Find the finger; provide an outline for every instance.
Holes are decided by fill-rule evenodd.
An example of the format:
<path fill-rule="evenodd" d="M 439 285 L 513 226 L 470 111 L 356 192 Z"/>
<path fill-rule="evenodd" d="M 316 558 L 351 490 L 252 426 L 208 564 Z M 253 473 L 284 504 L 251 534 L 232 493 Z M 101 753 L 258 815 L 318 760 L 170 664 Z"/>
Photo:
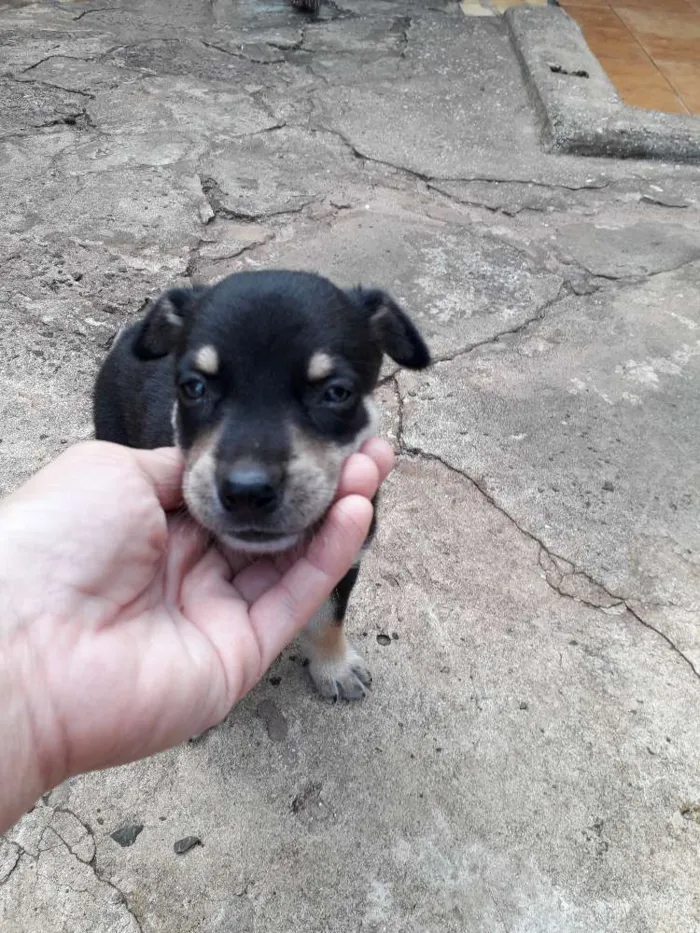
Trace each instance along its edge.
<path fill-rule="evenodd" d="M 262 661 L 260 677 L 282 650 L 313 616 L 353 564 L 367 536 L 373 512 L 371 504 L 365 497 L 350 495 L 336 502 L 329 512 L 321 528 L 312 541 L 306 553 L 284 574 L 282 578 L 255 603 L 250 612 L 251 623 L 257 635 Z"/>
<path fill-rule="evenodd" d="M 219 540 L 216 546 L 226 559 L 231 571 L 230 578 L 235 577 L 251 564 L 254 561 L 255 557 L 249 553 L 235 550 Z"/>
<path fill-rule="evenodd" d="M 381 485 L 395 466 L 395 454 L 392 447 L 384 438 L 374 437 L 366 441 L 359 452 L 369 457 L 374 461 L 379 471 Z"/>
<path fill-rule="evenodd" d="M 182 491 L 181 487 L 184 462 L 181 454 L 177 448 L 160 448 L 153 450 L 147 450 L 133 449 L 132 453 L 140 469 L 152 486 L 160 503 L 165 510 L 171 510 L 177 508 L 182 502 Z"/>
<path fill-rule="evenodd" d="M 194 567 L 190 569 L 182 585 L 182 599 L 183 609 L 190 607 L 194 608 L 203 604 L 213 588 L 219 593 L 225 593 L 227 599 L 231 605 L 239 605 L 242 601 L 239 595 L 231 583 L 231 570 L 225 557 L 218 549 L 211 547 L 206 550 Z"/>
<path fill-rule="evenodd" d="M 178 514 L 168 517 L 168 546 L 166 559 L 165 598 L 168 603 L 178 605 L 182 582 L 201 559 L 210 544 L 208 533 L 194 522 L 189 516 Z"/>
<path fill-rule="evenodd" d="M 257 682 L 262 672 L 257 638 L 248 620 L 248 606 L 230 581 L 230 568 L 226 559 L 217 549 L 211 547 L 183 581 L 181 600 L 182 613 L 202 634 L 216 652 L 221 664 L 222 681 L 217 684 L 212 682 L 210 687 L 219 693 L 216 703 L 220 717 Z"/>
<path fill-rule="evenodd" d="M 362 453 L 353 453 L 344 463 L 335 497 L 337 501 L 348 495 L 360 495 L 371 500 L 377 491 L 380 481 L 379 470 L 373 459 Z"/>
<path fill-rule="evenodd" d="M 234 577 L 234 584 L 237 590 L 250 606 L 251 605 L 281 579 L 282 573 L 270 558 L 258 558 Z"/>

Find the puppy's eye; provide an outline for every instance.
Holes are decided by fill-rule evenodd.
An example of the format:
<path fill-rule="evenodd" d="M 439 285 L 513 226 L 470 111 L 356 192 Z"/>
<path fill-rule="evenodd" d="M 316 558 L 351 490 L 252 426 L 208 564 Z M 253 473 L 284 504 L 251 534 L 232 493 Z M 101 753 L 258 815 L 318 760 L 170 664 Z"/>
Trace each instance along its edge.
<path fill-rule="evenodd" d="M 329 407 L 337 409 L 347 408 L 352 403 L 355 394 L 350 386 L 341 382 L 333 382 L 326 386 L 323 392 L 322 399 L 323 404 Z"/>
<path fill-rule="evenodd" d="M 188 401 L 199 401 L 205 396 L 207 389 L 206 381 L 202 377 L 196 376 L 190 376 L 180 382 L 179 387 L 180 392 L 184 399 Z"/>

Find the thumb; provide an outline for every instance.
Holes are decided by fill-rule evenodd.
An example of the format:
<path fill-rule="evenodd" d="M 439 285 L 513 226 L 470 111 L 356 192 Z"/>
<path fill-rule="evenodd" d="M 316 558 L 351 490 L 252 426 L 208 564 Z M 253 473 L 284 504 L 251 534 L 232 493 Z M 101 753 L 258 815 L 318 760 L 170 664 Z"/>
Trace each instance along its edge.
<path fill-rule="evenodd" d="M 152 450 L 133 449 L 132 453 L 141 472 L 152 486 L 161 506 L 167 511 L 173 510 L 182 504 L 182 479 L 184 467 L 184 461 L 182 455 L 178 449 L 165 447 Z"/>

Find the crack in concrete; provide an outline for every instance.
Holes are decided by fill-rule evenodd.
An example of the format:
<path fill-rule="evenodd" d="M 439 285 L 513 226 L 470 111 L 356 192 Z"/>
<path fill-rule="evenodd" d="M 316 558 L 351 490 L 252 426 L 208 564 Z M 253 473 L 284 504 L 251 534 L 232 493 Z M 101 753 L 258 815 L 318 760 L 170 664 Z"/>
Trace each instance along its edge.
<path fill-rule="evenodd" d="M 500 212 L 507 216 L 507 213 L 500 208 L 491 208 L 484 204 L 462 200 L 457 196 L 442 190 L 438 185 L 450 183 L 467 183 L 476 182 L 497 185 L 517 185 L 525 187 L 535 187 L 547 190 L 582 191 L 599 191 L 609 187 L 611 181 L 605 181 L 598 184 L 585 184 L 548 183 L 527 179 L 512 179 L 481 176 L 451 176 L 447 177 L 433 176 L 390 161 L 373 157 L 362 151 L 342 131 L 329 127 L 322 123 L 311 123 L 311 116 L 309 130 L 328 133 L 339 139 L 356 159 L 382 166 L 415 179 L 425 184 L 426 188 L 460 205 L 481 208 L 493 213 Z"/>
<path fill-rule="evenodd" d="M 202 259 L 200 255 L 200 251 L 204 246 L 218 243 L 218 240 L 211 240 L 200 237 L 198 243 L 190 249 L 190 253 L 184 274 L 193 284 L 198 272 L 198 265 Z M 225 255 L 219 256 L 210 260 L 214 264 L 235 259 L 260 247 L 265 245 L 274 239 L 274 233 L 270 232 L 260 239 L 245 245 Z M 207 223 L 211 223 L 210 219 Z"/>
<path fill-rule="evenodd" d="M 82 826 L 86 833 L 92 840 L 94 848 L 94 854 L 88 862 L 80 858 L 66 841 L 50 823 L 44 830 L 41 837 L 40 845 L 48 831 L 52 832 L 60 841 L 69 853 L 80 862 L 91 869 L 97 881 L 112 889 L 116 895 L 119 904 L 123 906 L 134 922 L 139 933 L 143 930 L 140 920 L 129 903 L 127 896 L 115 883 L 100 872 L 97 866 L 97 845 L 94 834 L 90 826 L 83 821 L 74 811 L 65 806 L 53 807 L 47 806 L 54 813 L 65 813 L 72 817 Z M 38 859 L 41 854 L 41 849 L 39 853 Z M 82 893 L 91 894 L 86 891 Z"/>
<path fill-rule="evenodd" d="M 623 287 L 635 286 L 660 275 L 675 271 L 698 262 L 699 257 L 682 260 L 670 267 L 644 273 L 612 274 L 596 271 L 583 263 L 555 253 L 552 257 L 559 266 L 578 275 L 585 284 L 585 290 L 572 289 L 579 295 L 591 294 L 608 284 L 614 284 Z M 493 206 L 478 200 L 471 200 L 446 192 L 429 181 L 426 186 L 430 191 L 435 192 L 448 201 L 463 206 L 485 211 L 490 214 L 500 214 L 515 219 L 520 213 L 550 213 L 547 207 L 522 206 L 516 209 L 510 209 L 501 205 Z M 529 258 L 533 258 L 528 245 L 520 244 L 514 239 L 506 239 L 507 244 Z M 600 190 L 599 188 L 586 186 L 579 189 L 572 188 L 571 190 Z M 489 228 L 488 223 L 484 222 L 483 227 L 487 235 L 493 235 Z M 495 184 L 510 184 L 510 182 L 495 181 Z M 565 187 L 543 185 L 539 187 Z M 564 210 L 551 213 L 568 213 Z M 525 186 L 530 183 L 517 182 Z M 516 222 L 515 230 L 519 229 Z"/>
<path fill-rule="evenodd" d="M 121 889 L 112 881 L 99 874 L 95 864 L 90 865 L 97 880 L 111 888 L 116 894 L 120 904 L 122 905 L 133 920 L 139 933 L 143 933 L 143 928 L 140 920 L 129 903 L 128 899 Z"/>
<path fill-rule="evenodd" d="M 222 201 L 225 196 L 216 180 L 212 177 L 197 173 L 203 193 L 212 211 L 212 216 L 206 223 L 211 223 L 214 218 L 221 218 L 235 220 L 246 223 L 253 223 L 274 217 L 300 214 L 318 199 L 310 198 L 297 207 L 271 211 L 251 212 L 240 209 L 236 210 L 224 206 Z"/>
<path fill-rule="evenodd" d="M 608 590 L 598 584 L 586 573 L 577 569 L 568 561 L 556 555 L 541 545 L 538 557 L 538 563 L 545 575 L 547 585 L 561 596 L 584 604 L 592 608 L 609 612 L 621 608 L 626 609 L 625 602 L 622 598 L 612 596 Z M 588 589 L 588 596 L 583 594 L 582 589 Z"/>
<path fill-rule="evenodd" d="M 299 27 L 300 31 L 300 35 L 298 40 L 288 43 L 283 41 L 268 39 L 263 43 L 282 52 L 293 51 L 297 51 L 303 49 L 306 38 L 307 30 L 311 24 L 309 23 L 304 23 Z"/>
<path fill-rule="evenodd" d="M 542 182 L 530 179 L 521 179 L 499 178 L 488 176 L 448 177 L 433 176 L 427 179 L 431 188 L 445 194 L 435 185 L 450 183 L 481 183 L 497 185 L 515 185 L 525 187 L 534 187 L 549 190 L 580 191 L 598 191 L 606 189 L 612 184 L 609 180 L 594 184 L 588 183 L 572 184 L 560 183 Z"/>
<path fill-rule="evenodd" d="M 76 842 L 72 844 L 66 839 L 61 834 L 57 828 L 52 822 L 48 825 L 45 831 L 51 829 L 55 835 L 59 838 L 70 851 L 72 855 L 84 864 L 92 867 L 96 857 L 96 841 L 91 827 L 84 822 L 74 811 L 65 806 L 61 805 L 53 809 L 54 816 L 59 813 L 63 813 L 68 815 L 74 819 L 84 830 L 84 835 L 79 838 Z M 87 837 L 92 843 L 92 854 L 90 858 L 86 858 L 80 855 L 76 850 Z"/>
<path fill-rule="evenodd" d="M 365 154 L 355 146 L 349 138 L 340 131 L 326 126 L 322 124 L 309 125 L 309 129 L 315 132 L 324 132 L 337 138 L 344 144 L 355 158 L 375 164 L 383 166 L 417 179 L 425 183 L 431 181 L 431 177 L 411 169 L 396 165 L 390 162 L 374 158 Z M 453 180 L 462 180 L 460 179 L 450 179 Z"/>
<path fill-rule="evenodd" d="M 101 61 L 110 56 L 122 51 L 137 49 L 155 42 L 169 42 L 171 37 L 167 35 L 160 35 L 158 36 L 153 36 L 139 42 L 120 44 L 112 46 L 103 53 L 96 57 L 96 60 Z M 153 72 L 149 71 L 142 76 L 146 78 L 157 77 L 168 77 L 167 74 Z M 176 42 L 182 40 L 172 40 Z M 134 71 L 135 74 L 140 72 Z"/>
<path fill-rule="evenodd" d="M 676 265 L 654 271 L 638 274 L 620 275 L 616 275 L 593 271 L 586 266 L 577 262 L 565 263 L 564 264 L 582 271 L 595 279 L 601 279 L 605 281 L 618 284 L 622 287 L 632 287 L 650 280 L 658 276 L 677 271 L 684 268 L 689 265 L 699 264 L 700 260 L 700 255 L 693 258 L 681 261 Z"/>
<path fill-rule="evenodd" d="M 24 853 L 22 847 L 15 843 L 0 837 L 0 841 L 14 851 L 14 861 L 9 869 L 8 868 L 0 881 L 0 886 L 4 885 L 9 879 L 17 868 Z"/>
<path fill-rule="evenodd" d="M 261 88 L 260 90 L 254 91 L 249 95 L 251 100 L 264 111 L 271 120 L 277 121 L 275 126 L 263 131 L 253 131 L 256 132 L 269 132 L 273 129 L 278 129 L 296 126 L 285 120 L 281 120 L 275 112 L 273 107 L 265 99 L 265 95 L 269 89 L 267 88 Z"/>
<path fill-rule="evenodd" d="M 77 21 L 88 15 L 95 13 L 106 12 L 112 12 L 112 10 L 108 7 L 104 8 L 93 8 L 84 11 L 80 13 L 76 16 L 71 18 L 73 21 Z"/>
<path fill-rule="evenodd" d="M 497 343 L 505 337 L 516 335 L 521 333 L 533 325 L 542 321 L 550 309 L 572 296 L 567 282 L 562 282 L 556 295 L 541 305 L 533 316 L 520 323 L 481 340 L 467 345 L 451 353 L 433 356 L 432 363 L 437 364 L 451 362 L 480 348 L 488 345 Z"/>
<path fill-rule="evenodd" d="M 51 821 L 44 828 L 39 839 L 37 856 L 30 853 L 19 844 L 5 839 L 5 844 L 15 848 L 17 855 L 15 862 L 0 884 L 5 884 L 25 856 L 33 861 L 38 862 L 43 852 L 62 845 L 70 855 L 89 868 L 98 882 L 107 886 L 115 893 L 118 902 L 126 911 L 134 922 L 139 933 L 143 930 L 140 920 L 129 903 L 127 896 L 112 880 L 104 876 L 97 867 L 97 844 L 93 830 L 73 810 L 65 806 L 52 807 L 48 804 L 41 805 L 52 812 L 52 817 L 59 813 L 64 813 L 70 816 L 84 829 L 86 836 L 92 840 L 94 851 L 90 860 L 82 859 L 58 831 Z M 44 845 L 45 838 L 49 833 L 59 841 L 55 846 Z M 81 889 L 73 889 L 78 893 L 83 893 L 94 898 L 91 892 Z"/>
<path fill-rule="evenodd" d="M 63 125 L 82 131 L 88 129 L 98 129 L 91 119 L 87 111 L 83 110 L 75 114 L 71 114 L 30 127 L 25 130 L 11 133 L 0 136 L 0 141 L 12 139 L 27 139 L 37 136 L 43 135 L 40 131 Z"/>
<path fill-rule="evenodd" d="M 499 342 L 503 338 L 523 332 L 531 326 L 543 320 L 548 312 L 557 304 L 576 295 L 569 283 L 564 281 L 554 297 L 541 305 L 533 316 L 518 324 L 478 341 L 469 344 L 449 353 L 432 355 L 432 365 L 452 362 L 482 347 Z M 395 380 L 401 368 L 397 367 L 377 381 L 377 387 L 383 386 Z"/>
<path fill-rule="evenodd" d="M 25 79 L 14 76 L 7 76 L 12 80 L 19 84 L 34 84 L 52 88 L 68 93 L 75 94 L 85 97 L 91 100 L 95 99 L 96 95 L 90 92 L 64 86 L 40 79 L 30 78 Z"/>
<path fill-rule="evenodd" d="M 100 53 L 99 55 L 85 56 L 76 56 L 58 52 L 57 53 L 48 55 L 28 66 L 20 70 L 19 74 L 25 74 L 31 71 L 48 61 L 59 58 L 73 61 L 90 62 L 96 61 L 104 55 L 109 53 Z"/>
<path fill-rule="evenodd" d="M 385 380 L 387 383 L 391 382 L 394 392 L 397 408 L 396 440 L 399 452 L 403 451 L 405 447 L 403 438 L 404 422 L 404 408 L 396 372 L 392 376 Z"/>
<path fill-rule="evenodd" d="M 550 213 L 548 207 L 519 206 L 513 209 L 503 205 L 489 205 L 477 199 L 469 199 L 446 192 L 430 183 L 427 184 L 430 190 L 438 193 L 447 200 L 451 202 L 455 202 L 459 205 L 479 210 L 486 211 L 492 214 L 501 214 L 507 217 L 515 217 L 522 213 Z"/>
<path fill-rule="evenodd" d="M 203 39 L 198 39 L 199 43 L 204 46 L 215 50 L 241 60 L 268 66 L 281 64 L 281 60 L 271 60 L 247 54 L 243 51 L 238 52 L 228 48 L 220 46 L 210 41 Z M 277 48 L 270 43 L 262 42 L 258 45 L 268 45 L 272 48 Z M 242 44 L 241 49 L 246 47 Z M 279 48 L 278 51 L 283 51 Z"/>
<path fill-rule="evenodd" d="M 410 32 L 413 25 L 413 18 L 408 15 L 398 17 L 394 19 L 390 32 L 398 34 L 400 46 L 399 51 L 399 58 L 404 59 L 407 53 L 410 39 Z"/>
<path fill-rule="evenodd" d="M 403 173 L 415 178 L 424 183 L 432 190 L 436 191 L 446 197 L 459 202 L 458 198 L 447 193 L 438 188 L 437 184 L 478 182 L 493 184 L 509 184 L 538 187 L 548 190 L 566 190 L 571 191 L 594 190 L 603 190 L 611 184 L 608 180 L 599 184 L 585 184 L 548 183 L 527 179 L 516 179 L 498 178 L 483 176 L 433 176 L 405 166 L 373 157 L 363 152 L 341 131 L 320 123 L 311 127 L 314 130 L 328 133 L 339 138 L 356 158 L 384 166 L 398 172 Z"/>
<path fill-rule="evenodd" d="M 690 669 L 696 678 L 700 681 L 700 671 L 669 636 L 646 620 L 632 607 L 627 599 L 613 592 L 570 561 L 548 548 L 541 539 L 518 522 L 486 489 L 483 483 L 471 476 L 464 470 L 453 465 L 442 457 L 419 447 L 407 445 L 403 438 L 404 423 L 403 418 L 403 401 L 397 381 L 395 381 L 399 406 L 400 453 L 420 459 L 439 463 L 450 472 L 468 481 L 488 503 L 506 518 L 520 533 L 538 546 L 538 564 L 545 572 L 545 578 L 547 585 L 561 596 L 586 605 L 596 610 L 605 612 L 612 609 L 621 608 L 644 627 L 661 638 Z M 595 592 L 601 593 L 610 601 L 608 606 L 604 606 L 594 599 L 588 598 L 562 588 L 563 581 L 574 576 L 585 582 Z M 572 568 L 561 573 L 560 581 L 553 583 L 548 576 L 543 563 L 543 559 L 549 559 L 555 567 Z"/>
<path fill-rule="evenodd" d="M 439 186 L 445 182 L 427 181 L 427 188 L 451 203 L 492 214 L 498 214 L 510 218 L 516 218 L 520 215 L 545 214 L 549 216 L 566 214 L 570 212 L 571 208 L 554 208 L 548 204 L 538 206 L 531 204 L 509 205 L 505 203 L 495 204 L 487 203 L 476 194 L 472 198 L 447 191 Z M 520 187 L 526 188 L 530 187 L 530 183 L 522 182 L 510 182 L 498 180 L 486 181 L 480 179 L 478 183 L 495 185 L 514 184 Z M 583 188 L 577 190 L 597 191 L 597 188 Z M 472 182 L 461 179 L 460 183 L 468 184 Z M 538 187 L 553 188 L 557 186 L 545 186 L 539 185 Z"/>

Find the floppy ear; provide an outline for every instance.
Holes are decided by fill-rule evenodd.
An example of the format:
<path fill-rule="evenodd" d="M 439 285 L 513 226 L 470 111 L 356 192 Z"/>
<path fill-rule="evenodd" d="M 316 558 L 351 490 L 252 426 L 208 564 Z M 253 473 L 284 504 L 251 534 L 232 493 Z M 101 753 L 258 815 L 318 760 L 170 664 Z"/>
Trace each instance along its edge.
<path fill-rule="evenodd" d="M 382 351 L 403 367 L 414 369 L 422 369 L 428 366 L 431 361 L 429 350 L 418 330 L 400 306 L 384 290 L 356 288 L 350 293 L 353 300 L 363 308 L 369 317 L 370 325 Z"/>
<path fill-rule="evenodd" d="M 187 319 L 192 313 L 202 295 L 203 289 L 192 290 L 183 288 L 169 290 L 152 303 L 133 344 L 133 352 L 139 360 L 153 360 L 161 358 L 173 351 L 184 328 Z"/>

